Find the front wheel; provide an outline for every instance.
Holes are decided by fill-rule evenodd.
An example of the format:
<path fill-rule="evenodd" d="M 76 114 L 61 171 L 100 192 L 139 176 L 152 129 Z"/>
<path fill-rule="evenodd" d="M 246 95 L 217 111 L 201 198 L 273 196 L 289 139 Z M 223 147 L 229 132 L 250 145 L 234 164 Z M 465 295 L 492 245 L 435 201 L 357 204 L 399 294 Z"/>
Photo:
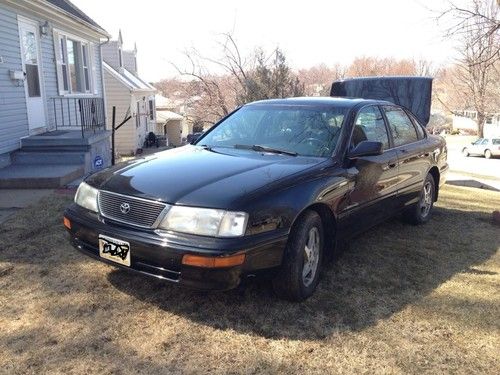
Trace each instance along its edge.
<path fill-rule="evenodd" d="M 420 195 L 418 203 L 412 206 L 405 212 L 404 216 L 406 220 L 411 223 L 416 225 L 425 223 L 429 220 L 431 216 L 436 194 L 436 190 L 434 178 L 431 174 L 428 174 L 424 182 Z"/>
<path fill-rule="evenodd" d="M 491 159 L 492 155 L 491 151 L 487 149 L 486 151 L 485 149 L 484 155 L 486 159 Z"/>
<path fill-rule="evenodd" d="M 276 293 L 280 298 L 286 299 L 292 301 L 303 301 L 314 293 L 319 281 L 319 275 L 323 257 L 324 239 L 323 225 L 320 217 L 315 211 L 306 211 L 295 225 L 290 235 L 286 248 L 283 263 L 281 268 L 276 276 L 273 280 L 273 286 Z"/>
<path fill-rule="evenodd" d="M 468 157 L 470 154 L 467 148 L 464 148 L 462 151 L 462 153 L 464 157 Z"/>

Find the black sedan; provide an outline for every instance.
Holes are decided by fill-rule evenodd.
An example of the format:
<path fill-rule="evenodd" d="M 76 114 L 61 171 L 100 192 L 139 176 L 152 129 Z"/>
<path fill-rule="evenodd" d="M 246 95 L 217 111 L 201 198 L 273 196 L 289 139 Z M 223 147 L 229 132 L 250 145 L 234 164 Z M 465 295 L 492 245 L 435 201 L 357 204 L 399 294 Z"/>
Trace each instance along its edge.
<path fill-rule="evenodd" d="M 447 171 L 446 146 L 442 137 L 430 135 L 409 110 L 388 101 L 329 97 L 325 98 L 301 98 L 259 101 L 241 107 L 213 127 L 194 144 L 163 152 L 112 167 L 89 177 L 80 185 L 73 204 L 65 210 L 64 221 L 74 246 L 82 252 L 102 261 L 175 283 L 206 290 L 227 290 L 235 287 L 248 278 L 264 273 L 271 274 L 275 291 L 282 298 L 299 301 L 309 297 L 317 286 L 323 261 L 341 243 L 393 215 L 401 212 L 410 223 L 421 224 L 429 220 Z"/>

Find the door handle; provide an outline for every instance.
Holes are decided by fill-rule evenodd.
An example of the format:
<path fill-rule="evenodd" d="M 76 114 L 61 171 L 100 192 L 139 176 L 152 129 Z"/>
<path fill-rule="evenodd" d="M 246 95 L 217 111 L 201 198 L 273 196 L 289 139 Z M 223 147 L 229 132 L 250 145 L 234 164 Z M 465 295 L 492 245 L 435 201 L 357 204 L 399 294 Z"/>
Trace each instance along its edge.
<path fill-rule="evenodd" d="M 384 172 L 385 171 L 387 171 L 387 170 L 395 168 L 397 164 L 395 163 L 389 163 L 387 164 L 383 167 Z"/>

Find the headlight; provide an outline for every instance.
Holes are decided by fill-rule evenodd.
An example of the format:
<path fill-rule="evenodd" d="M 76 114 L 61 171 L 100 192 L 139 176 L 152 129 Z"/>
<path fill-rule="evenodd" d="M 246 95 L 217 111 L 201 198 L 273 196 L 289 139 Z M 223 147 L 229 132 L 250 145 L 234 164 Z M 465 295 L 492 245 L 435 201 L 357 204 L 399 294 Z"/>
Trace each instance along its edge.
<path fill-rule="evenodd" d="M 248 219 L 248 214 L 241 212 L 231 212 L 222 210 L 201 208 L 177 206 L 173 206 L 168 212 L 166 216 L 161 223 L 159 227 L 163 229 L 186 233 L 209 236 L 222 237 L 234 237 L 243 236 L 245 232 Z"/>
<path fill-rule="evenodd" d="M 92 187 L 83 181 L 79 186 L 74 199 L 75 203 L 82 207 L 95 212 L 98 212 L 97 203 L 97 198 L 98 190 Z"/>

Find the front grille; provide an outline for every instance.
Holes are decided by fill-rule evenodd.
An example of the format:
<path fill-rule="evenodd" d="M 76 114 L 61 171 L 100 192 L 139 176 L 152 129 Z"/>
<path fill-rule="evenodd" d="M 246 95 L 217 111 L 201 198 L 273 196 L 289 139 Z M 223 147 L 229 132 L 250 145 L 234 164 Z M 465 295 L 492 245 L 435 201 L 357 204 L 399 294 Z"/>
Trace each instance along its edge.
<path fill-rule="evenodd" d="M 105 191 L 99 191 L 98 200 L 99 210 L 101 215 L 107 218 L 134 225 L 147 228 L 151 228 L 167 205 L 163 203 L 109 192 Z M 122 205 L 128 205 L 128 210 L 121 211 Z"/>

